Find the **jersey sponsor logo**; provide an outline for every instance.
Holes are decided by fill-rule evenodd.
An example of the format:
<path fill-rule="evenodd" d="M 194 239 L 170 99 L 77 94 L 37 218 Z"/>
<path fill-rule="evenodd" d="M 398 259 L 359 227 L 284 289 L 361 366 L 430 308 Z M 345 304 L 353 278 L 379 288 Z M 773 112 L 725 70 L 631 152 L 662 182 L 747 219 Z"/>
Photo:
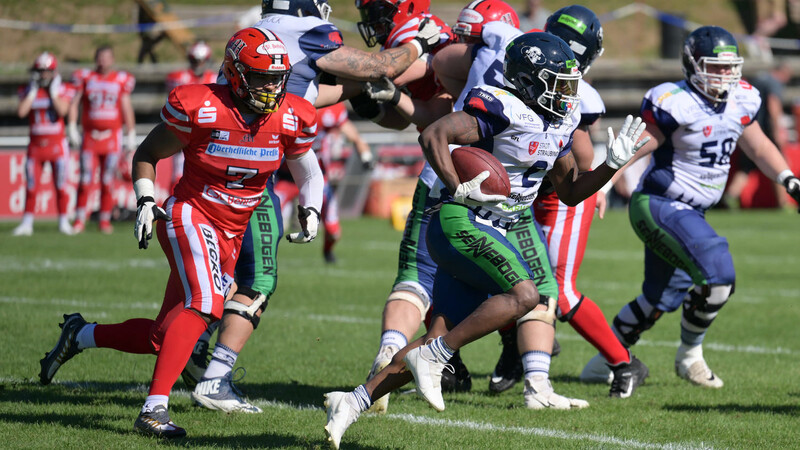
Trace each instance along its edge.
<path fill-rule="evenodd" d="M 217 112 L 216 107 L 210 106 L 211 102 L 207 101 L 203 104 L 206 105 L 198 110 L 197 123 L 212 123 L 216 121 L 217 117 Z"/>
<path fill-rule="evenodd" d="M 258 205 L 260 199 L 260 195 L 249 197 L 242 197 L 236 196 L 219 191 L 207 185 L 204 188 L 202 196 L 203 198 L 215 203 L 225 205 L 237 209 L 251 209 Z"/>
<path fill-rule="evenodd" d="M 529 143 L 529 150 L 528 148 L 529 155 L 531 155 L 535 154 L 538 148 L 540 143 L 536 141 Z"/>
<path fill-rule="evenodd" d="M 243 135 L 239 142 L 242 143 L 252 143 L 254 142 L 254 138 L 253 136 L 249 134 L 244 134 L 246 135 Z"/>
<path fill-rule="evenodd" d="M 213 130 L 211 134 L 211 139 L 213 140 L 224 141 L 228 141 L 229 139 L 229 135 L 230 135 L 229 131 L 219 130 Z"/>
<path fill-rule="evenodd" d="M 298 127 L 298 118 L 292 114 L 283 114 L 282 121 L 283 127 L 291 131 L 296 131 Z"/>
<path fill-rule="evenodd" d="M 504 255 L 497 250 L 493 248 L 495 241 L 487 242 L 487 235 L 483 234 L 477 237 L 466 230 L 462 230 L 453 237 L 460 239 L 466 245 L 465 252 L 471 252 L 473 258 L 482 258 L 487 260 L 491 265 L 495 267 L 502 276 L 507 281 L 513 286 L 522 281 L 522 279 L 511 264 Z"/>
<path fill-rule="evenodd" d="M 213 281 L 215 293 L 221 295 L 224 293 L 225 289 L 221 271 L 220 268 L 220 257 L 217 236 L 213 229 L 209 226 L 205 224 L 199 224 L 199 225 L 208 254 L 208 264 L 210 271 L 210 275 Z"/>
<path fill-rule="evenodd" d="M 567 14 L 561 14 L 558 19 L 557 22 L 565 25 L 573 29 L 579 33 L 579 34 L 583 34 L 587 26 L 579 19 Z"/>
<path fill-rule="evenodd" d="M 259 54 L 271 56 L 276 55 L 284 55 L 288 54 L 288 51 L 283 43 L 279 41 L 265 41 L 256 48 L 256 52 Z"/>
<path fill-rule="evenodd" d="M 745 115 L 740 118 L 740 121 L 742 125 L 747 125 L 751 122 L 751 118 L 750 117 Z"/>
<path fill-rule="evenodd" d="M 207 148 L 205 153 L 211 156 L 253 161 L 277 161 L 281 155 L 278 147 L 253 147 L 230 145 L 225 145 L 212 142 Z"/>
<path fill-rule="evenodd" d="M 703 129 L 703 133 L 705 137 L 709 137 L 712 131 L 712 126 L 708 125 L 710 126 L 705 126 Z"/>

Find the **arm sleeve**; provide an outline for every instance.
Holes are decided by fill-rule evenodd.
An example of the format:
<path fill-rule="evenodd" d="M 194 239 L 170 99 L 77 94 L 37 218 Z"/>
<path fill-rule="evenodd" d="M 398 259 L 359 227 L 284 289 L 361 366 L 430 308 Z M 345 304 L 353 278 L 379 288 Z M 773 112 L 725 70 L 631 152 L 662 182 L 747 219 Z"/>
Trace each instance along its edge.
<path fill-rule="evenodd" d="M 473 88 L 466 96 L 464 103 L 463 111 L 473 116 L 477 119 L 481 139 L 488 139 L 500 133 L 508 127 L 510 122 L 504 111 L 504 106 L 496 97 L 481 89 L 477 88 Z"/>
<path fill-rule="evenodd" d="M 299 45 L 303 53 L 310 59 L 314 61 L 337 49 L 343 45 L 343 39 L 340 31 L 333 24 L 326 24 L 315 27 L 303 34 L 299 39 Z"/>
<path fill-rule="evenodd" d="M 316 155 L 313 151 L 308 150 L 297 159 L 286 159 L 286 164 L 299 190 L 299 202 L 301 206 L 315 208 L 317 212 L 321 211 L 323 194 L 324 180 Z"/>
<path fill-rule="evenodd" d="M 192 131 L 192 119 L 190 113 L 186 109 L 181 101 L 179 94 L 184 91 L 179 87 L 171 91 L 167 102 L 161 111 L 161 118 L 185 146 L 190 140 Z"/>

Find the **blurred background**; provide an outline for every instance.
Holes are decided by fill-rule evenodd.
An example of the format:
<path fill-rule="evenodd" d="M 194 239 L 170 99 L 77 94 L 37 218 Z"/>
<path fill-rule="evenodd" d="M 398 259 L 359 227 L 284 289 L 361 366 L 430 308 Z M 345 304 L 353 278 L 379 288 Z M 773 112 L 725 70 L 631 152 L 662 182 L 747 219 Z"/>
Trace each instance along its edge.
<path fill-rule="evenodd" d="M 205 40 L 212 48 L 211 68 L 218 67 L 227 40 L 234 31 L 258 20 L 261 2 L 254 0 L 44 0 L 30 1 L 0 0 L 0 107 L 0 219 L 19 219 L 24 205 L 24 159 L 28 136 L 28 121 L 17 117 L 18 87 L 26 84 L 32 61 L 43 51 L 52 52 L 59 60 L 58 70 L 65 81 L 77 68 L 92 68 L 95 47 L 106 44 L 113 46 L 117 68 L 130 72 L 137 78 L 132 96 L 138 139 L 142 139 L 159 120 L 159 112 L 167 97 L 166 74 L 186 67 L 186 49 L 197 40 Z M 608 109 L 598 128 L 598 151 L 604 152 L 602 145 L 605 126 L 617 127 L 626 114 L 636 114 L 645 91 L 659 83 L 681 79 L 680 51 L 687 32 L 701 25 L 720 25 L 736 35 L 745 58 L 744 75 L 748 80 L 781 65 L 789 72 L 780 100 L 788 142 L 781 148 L 797 174 L 800 170 L 800 148 L 797 144 L 800 113 L 800 0 L 676 0 L 672 1 L 588 0 L 579 2 L 597 13 L 604 25 L 605 53 L 594 65 L 587 79 L 597 88 Z M 363 171 L 347 141 L 337 148 L 330 178 L 338 184 L 343 217 L 366 213 L 389 218 L 403 216 L 402 199 L 410 195 L 423 160 L 413 126 L 401 132 L 384 130 L 351 114 L 351 118 L 379 161 L 374 171 Z M 359 15 L 352 0 L 332 0 L 331 21 L 343 31 L 345 44 L 367 50 L 355 27 Z M 777 203 L 768 182 L 752 172 L 737 207 L 773 207 Z M 575 2 L 551 0 L 508 1 L 522 16 L 532 9 L 531 16 L 542 21 L 553 11 Z M 434 0 L 430 10 L 449 24 L 453 24 L 465 2 Z M 121 212 L 131 207 L 132 190 L 122 179 L 114 195 L 120 211 L 115 218 L 125 218 Z M 47 197 L 37 207 L 37 215 L 55 215 L 54 199 Z M 77 155 L 68 174 L 72 184 L 77 182 Z M 625 206 L 626 189 L 620 188 L 614 206 Z M 41 180 L 48 184 L 50 174 L 45 170 Z"/>

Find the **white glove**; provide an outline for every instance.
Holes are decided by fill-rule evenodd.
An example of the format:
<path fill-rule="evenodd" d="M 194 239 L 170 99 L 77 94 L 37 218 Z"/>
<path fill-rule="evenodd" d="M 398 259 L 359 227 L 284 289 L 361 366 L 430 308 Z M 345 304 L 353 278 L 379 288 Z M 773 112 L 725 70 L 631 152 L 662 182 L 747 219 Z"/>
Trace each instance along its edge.
<path fill-rule="evenodd" d="M 136 150 L 136 140 L 137 136 L 135 130 L 129 130 L 126 134 L 123 145 L 124 150 L 130 152 Z"/>
<path fill-rule="evenodd" d="M 489 171 L 484 171 L 468 182 L 459 184 L 453 196 L 455 202 L 471 206 L 496 206 L 505 201 L 508 197 L 500 195 L 484 194 L 480 189 L 480 184 L 490 176 Z"/>
<path fill-rule="evenodd" d="M 69 123 L 67 129 L 67 135 L 70 147 L 74 149 L 79 149 L 81 145 L 82 138 L 79 131 L 78 132 L 77 123 Z"/>
<path fill-rule="evenodd" d="M 373 100 L 379 103 L 388 103 L 392 105 L 396 105 L 399 103 L 401 96 L 401 92 L 388 77 L 383 76 L 381 80 L 373 82 L 367 82 L 364 87 L 363 91 Z"/>
<path fill-rule="evenodd" d="M 612 128 L 608 127 L 608 136 L 606 165 L 613 169 L 617 170 L 623 166 L 633 157 L 635 153 L 650 140 L 649 136 L 639 141 L 640 136 L 644 132 L 646 125 L 638 116 L 634 122 L 633 116 L 628 115 L 625 120 L 616 139 Z"/>
<path fill-rule="evenodd" d="M 142 178 L 134 182 L 134 189 L 137 200 L 137 216 L 134 231 L 134 235 L 139 244 L 139 249 L 147 249 L 149 241 L 152 237 L 152 226 L 154 221 L 160 219 L 170 222 L 171 218 L 161 207 L 156 205 L 154 198 L 154 185 L 152 180 L 146 178 Z"/>
<path fill-rule="evenodd" d="M 287 235 L 287 240 L 293 243 L 308 243 L 315 239 L 318 231 L 320 214 L 314 207 L 308 207 L 308 208 L 298 205 L 298 219 L 300 223 L 302 231 Z"/>
<path fill-rule="evenodd" d="M 48 90 L 49 94 L 52 99 L 58 98 L 60 94 L 62 84 L 62 80 L 59 74 L 55 73 L 54 77 L 51 81 L 49 85 Z"/>
<path fill-rule="evenodd" d="M 437 25 L 434 21 L 429 18 L 425 18 L 420 24 L 417 35 L 411 43 L 418 47 L 417 48 L 419 53 L 418 57 L 422 57 L 425 53 L 430 53 L 432 49 L 439 45 L 441 38 L 441 27 Z"/>

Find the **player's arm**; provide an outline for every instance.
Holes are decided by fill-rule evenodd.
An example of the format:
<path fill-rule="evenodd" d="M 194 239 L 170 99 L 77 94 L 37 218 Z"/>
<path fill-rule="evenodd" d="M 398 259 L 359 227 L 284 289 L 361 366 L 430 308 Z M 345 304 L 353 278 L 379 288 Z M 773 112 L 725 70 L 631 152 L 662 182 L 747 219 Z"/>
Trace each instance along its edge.
<path fill-rule="evenodd" d="M 365 169 L 369 169 L 372 168 L 373 162 L 373 156 L 369 144 L 363 139 L 352 121 L 348 119 L 340 126 L 341 133 L 353 144 Z"/>
<path fill-rule="evenodd" d="M 387 77 L 377 82 L 366 82 L 363 92 L 372 100 L 384 105 L 394 106 L 394 110 L 402 117 L 402 122 L 394 119 L 390 123 L 388 119 L 392 119 L 387 110 L 381 111 L 377 118 L 369 118 L 374 122 L 389 128 L 404 129 L 409 123 L 413 123 L 423 129 L 452 111 L 453 99 L 448 93 L 442 92 L 427 100 L 413 99 L 395 86 Z M 401 127 L 394 126 L 401 125 Z"/>
<path fill-rule="evenodd" d="M 354 97 L 362 93 L 363 83 L 359 81 L 351 80 L 344 78 L 339 78 L 335 80 L 335 84 L 327 84 L 320 82 L 318 89 L 318 95 L 313 106 L 320 108 L 333 105 L 340 102 Z"/>
<path fill-rule="evenodd" d="M 122 112 L 124 125 L 127 131 L 125 136 L 124 147 L 126 151 L 133 151 L 136 147 L 135 114 L 132 105 L 130 93 L 124 93 L 120 99 L 120 103 Z"/>
<path fill-rule="evenodd" d="M 432 65 L 438 79 L 442 84 L 447 92 L 454 96 L 458 96 L 463 90 L 467 81 L 469 72 L 472 65 L 474 44 L 455 43 L 449 45 L 437 52 L 432 61 Z"/>
<path fill-rule="evenodd" d="M 17 110 L 17 114 L 19 118 L 26 118 L 30 113 L 39 88 L 37 79 L 32 75 L 27 87 L 20 88 L 20 99 Z"/>
<path fill-rule="evenodd" d="M 81 141 L 81 136 L 77 128 L 77 125 L 79 113 L 79 107 L 83 94 L 83 89 L 81 84 L 76 84 L 76 92 L 70 103 L 67 115 L 67 135 L 70 145 L 74 148 L 79 148 Z"/>
<path fill-rule="evenodd" d="M 780 97 L 774 94 L 769 94 L 766 99 L 767 103 L 768 116 L 774 136 L 776 145 L 779 151 L 785 148 L 787 141 L 787 131 L 782 122 L 783 110 Z"/>
<path fill-rule="evenodd" d="M 456 111 L 445 116 L 433 123 L 424 130 L 420 136 L 419 141 L 426 158 L 436 173 L 451 193 L 455 192 L 460 183 L 459 179 L 454 167 L 449 149 L 449 144 L 468 145 L 479 141 L 479 126 L 476 118 L 462 111 Z"/>
<path fill-rule="evenodd" d="M 783 156 L 773 142 L 766 136 L 758 123 L 754 121 L 745 128 L 738 142 L 739 145 L 746 154 L 768 178 L 772 179 L 786 187 L 787 191 L 796 201 L 800 202 L 800 183 L 791 170 Z"/>
<path fill-rule="evenodd" d="M 133 155 L 132 172 L 133 186 L 137 201 L 137 218 L 134 230 L 134 235 L 138 242 L 140 249 L 147 249 L 149 240 L 152 236 L 152 222 L 158 219 L 171 220 L 164 210 L 155 204 L 155 189 L 156 165 L 159 160 L 167 158 L 181 151 L 184 146 L 183 142 L 168 128 L 166 123 L 162 122 L 151 131 Z"/>

